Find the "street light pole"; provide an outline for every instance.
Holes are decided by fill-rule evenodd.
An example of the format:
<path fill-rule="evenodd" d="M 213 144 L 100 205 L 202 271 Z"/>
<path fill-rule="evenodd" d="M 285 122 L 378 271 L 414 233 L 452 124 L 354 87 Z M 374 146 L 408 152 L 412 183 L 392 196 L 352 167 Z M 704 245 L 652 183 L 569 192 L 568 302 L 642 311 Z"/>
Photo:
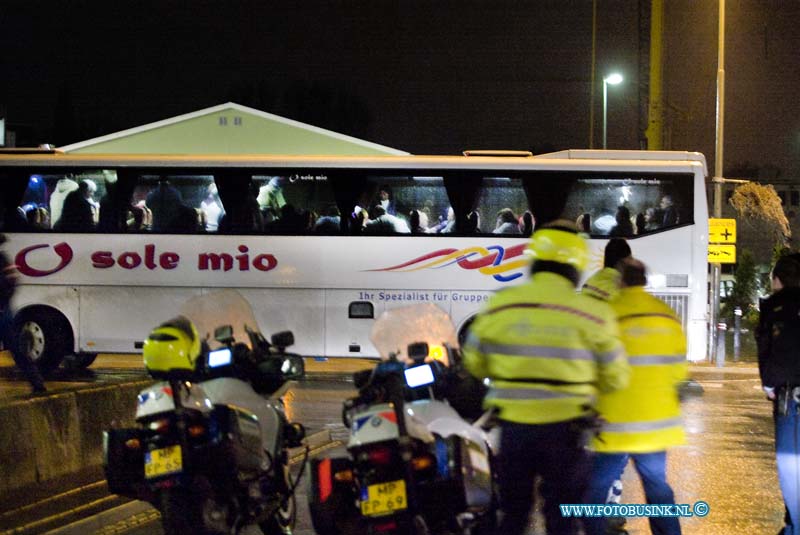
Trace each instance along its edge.
<path fill-rule="evenodd" d="M 595 107 L 595 97 L 594 93 L 596 68 L 596 42 L 597 0 L 592 0 L 592 38 L 591 61 L 590 86 L 590 112 L 589 145 L 589 149 L 594 149 Z"/>
<path fill-rule="evenodd" d="M 716 134 L 715 168 L 713 181 L 713 215 L 716 219 L 722 216 L 722 200 L 723 166 L 724 116 L 724 90 L 725 78 L 724 61 L 725 21 L 725 0 L 719 0 L 718 62 L 717 81 Z M 712 277 L 710 289 L 712 295 L 710 300 L 711 306 L 709 317 L 709 359 L 712 360 L 716 348 L 717 322 L 720 301 L 719 292 L 721 273 L 721 267 L 720 263 L 713 263 L 712 268 Z"/>
<path fill-rule="evenodd" d="M 613 73 L 603 79 L 603 125 L 602 148 L 607 149 L 607 85 L 617 85 L 623 81 L 623 77 L 617 73 Z"/>

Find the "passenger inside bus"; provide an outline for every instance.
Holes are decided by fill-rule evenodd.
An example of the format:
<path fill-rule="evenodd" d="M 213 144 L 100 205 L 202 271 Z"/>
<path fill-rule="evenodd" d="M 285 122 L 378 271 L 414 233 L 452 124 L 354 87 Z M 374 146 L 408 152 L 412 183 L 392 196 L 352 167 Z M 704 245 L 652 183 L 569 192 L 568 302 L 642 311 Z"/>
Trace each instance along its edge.
<path fill-rule="evenodd" d="M 426 232 L 428 222 L 428 218 L 424 211 L 420 210 L 412 210 L 410 213 L 409 224 L 412 234 L 422 234 Z"/>
<path fill-rule="evenodd" d="M 525 237 L 530 237 L 534 231 L 535 221 L 533 215 L 530 211 L 525 211 L 520 218 L 520 230 L 521 234 Z"/>
<path fill-rule="evenodd" d="M 646 224 L 645 217 L 644 213 L 639 212 L 636 216 L 635 223 L 635 230 L 637 235 L 645 234 L 646 230 Z"/>
<path fill-rule="evenodd" d="M 385 213 L 392 216 L 396 216 L 397 212 L 393 196 L 391 187 L 385 184 L 380 186 L 377 197 L 373 203 L 374 204 L 383 208 Z"/>
<path fill-rule="evenodd" d="M 498 212 L 496 222 L 495 229 L 493 230 L 493 234 L 519 234 L 520 232 L 518 218 L 510 208 L 503 208 Z"/>
<path fill-rule="evenodd" d="M 271 178 L 267 184 L 260 187 L 258 192 L 257 201 L 259 205 L 266 223 L 269 223 L 283 217 L 282 209 L 287 203 L 284 194 L 284 185 L 288 182 L 287 177 L 277 176 Z"/>
<path fill-rule="evenodd" d="M 55 191 L 51 194 L 49 203 L 50 209 L 50 219 L 54 229 L 60 219 L 65 199 L 70 192 L 77 190 L 79 186 L 78 183 L 70 178 L 65 177 L 58 180 L 55 187 Z"/>
<path fill-rule="evenodd" d="M 143 200 L 131 205 L 127 213 L 126 223 L 128 231 L 135 232 L 145 232 L 150 230 L 152 225 L 152 212 L 146 205 L 145 201 Z"/>
<path fill-rule="evenodd" d="M 480 223 L 480 215 L 478 211 L 471 211 L 466 218 L 466 223 L 465 234 L 481 234 Z"/>
<path fill-rule="evenodd" d="M 100 214 L 96 207 L 96 203 L 92 197 L 97 189 L 96 184 L 91 180 L 85 179 L 80 182 L 78 189 L 69 193 L 64 201 L 61 216 L 55 228 L 57 230 L 63 232 L 82 232 L 91 231 L 95 228 L 96 222 L 96 214 Z"/>
<path fill-rule="evenodd" d="M 204 215 L 205 222 L 204 229 L 208 232 L 217 232 L 220 218 L 224 212 L 218 192 L 216 184 L 212 182 L 206 187 L 206 198 L 201 202 L 200 209 Z"/>
<path fill-rule="evenodd" d="M 591 234 L 591 215 L 587 212 L 583 212 L 576 220 L 576 225 L 579 231 L 586 234 Z"/>
<path fill-rule="evenodd" d="M 630 210 L 625 206 L 621 205 L 617 207 L 615 219 L 616 223 L 614 227 L 610 230 L 609 235 L 615 237 L 629 237 L 634 235 L 634 229 L 632 224 Z"/>
<path fill-rule="evenodd" d="M 662 213 L 661 218 L 661 227 L 665 228 L 676 225 L 678 222 L 678 212 L 673 203 L 673 199 L 671 195 L 665 195 L 661 198 L 660 207 Z"/>
<path fill-rule="evenodd" d="M 644 213 L 644 231 L 647 232 L 659 229 L 658 228 L 658 224 L 656 220 L 656 211 L 654 207 L 648 207 Z"/>
<path fill-rule="evenodd" d="M 411 232 L 408 224 L 403 218 L 387 213 L 382 205 L 377 205 L 372 208 L 369 219 L 366 223 L 364 228 L 364 232 L 370 234 L 398 233 L 407 234 Z"/>
<path fill-rule="evenodd" d="M 451 205 L 447 209 L 447 215 L 446 219 L 440 217 L 440 220 L 438 224 L 431 227 L 427 230 L 427 233 L 450 233 L 455 231 L 455 213 Z"/>
<path fill-rule="evenodd" d="M 161 177 L 156 188 L 146 195 L 146 204 L 152 212 L 153 218 L 152 229 L 156 232 L 169 232 L 178 213 L 179 207 L 184 203 L 180 192 L 170 182 L 166 177 Z"/>
<path fill-rule="evenodd" d="M 314 232 L 320 234 L 337 234 L 340 232 L 341 224 L 341 216 L 338 208 L 335 204 L 327 206 L 323 214 L 314 223 Z"/>

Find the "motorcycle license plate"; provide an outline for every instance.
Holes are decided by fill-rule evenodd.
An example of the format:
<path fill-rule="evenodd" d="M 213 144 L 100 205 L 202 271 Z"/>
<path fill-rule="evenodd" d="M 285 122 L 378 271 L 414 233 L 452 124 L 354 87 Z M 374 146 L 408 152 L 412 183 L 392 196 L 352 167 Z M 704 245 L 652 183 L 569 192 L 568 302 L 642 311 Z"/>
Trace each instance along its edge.
<path fill-rule="evenodd" d="M 145 477 L 148 479 L 158 477 L 169 474 L 182 472 L 182 455 L 180 446 L 177 445 L 145 452 Z"/>
<path fill-rule="evenodd" d="M 394 481 L 371 485 L 362 490 L 361 503 L 361 511 L 363 516 L 375 516 L 388 514 L 407 508 L 407 501 L 405 481 L 403 479 Z"/>

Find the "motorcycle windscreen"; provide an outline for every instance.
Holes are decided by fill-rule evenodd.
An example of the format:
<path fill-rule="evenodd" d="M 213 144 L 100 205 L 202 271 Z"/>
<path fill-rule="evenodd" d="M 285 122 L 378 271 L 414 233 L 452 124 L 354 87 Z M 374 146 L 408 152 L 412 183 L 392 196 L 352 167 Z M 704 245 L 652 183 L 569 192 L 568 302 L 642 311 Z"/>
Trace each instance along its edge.
<path fill-rule="evenodd" d="M 400 360 L 410 361 L 407 354 L 409 344 L 426 342 L 432 350 L 446 345 L 451 348 L 458 348 L 458 339 L 455 328 L 448 314 L 438 306 L 432 303 L 423 303 L 389 309 L 381 314 L 373 326 L 370 336 L 371 341 L 378 351 L 383 360 L 387 360 L 392 353 Z M 449 366 L 447 351 L 440 351 L 437 357 L 444 365 Z"/>
<path fill-rule="evenodd" d="M 229 324 L 233 329 L 232 334 L 237 343 L 242 343 L 250 347 L 250 339 L 245 330 L 245 326 L 251 330 L 261 332 L 250 303 L 237 291 L 232 289 L 217 291 L 195 297 L 187 301 L 181 308 L 181 314 L 188 318 L 194 324 L 201 339 L 207 339 L 211 350 L 222 346 L 214 338 L 215 329 Z"/>

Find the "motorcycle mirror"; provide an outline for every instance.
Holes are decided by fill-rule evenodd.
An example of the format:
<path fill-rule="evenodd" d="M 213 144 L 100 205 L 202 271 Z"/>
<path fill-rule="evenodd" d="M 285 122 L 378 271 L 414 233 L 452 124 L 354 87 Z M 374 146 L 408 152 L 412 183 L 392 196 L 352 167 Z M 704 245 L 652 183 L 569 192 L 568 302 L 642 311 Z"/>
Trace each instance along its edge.
<path fill-rule="evenodd" d="M 232 325 L 225 325 L 217 327 L 214 331 L 214 339 L 219 342 L 226 345 L 230 345 L 234 340 L 233 333 L 233 329 Z"/>
<path fill-rule="evenodd" d="M 283 331 L 276 333 L 271 336 L 271 344 L 276 347 L 281 349 L 281 350 L 294 344 L 294 336 L 292 331 Z"/>
<path fill-rule="evenodd" d="M 354 372 L 353 377 L 354 386 L 358 389 L 360 389 L 367 385 L 372 376 L 373 370 L 372 368 L 369 369 L 361 370 Z"/>
<path fill-rule="evenodd" d="M 407 353 L 409 358 L 417 362 L 423 361 L 429 354 L 429 347 L 427 342 L 416 342 L 408 345 Z"/>
<path fill-rule="evenodd" d="M 286 355 L 281 366 L 281 371 L 285 380 L 294 380 L 303 378 L 305 374 L 304 361 L 299 355 Z"/>

